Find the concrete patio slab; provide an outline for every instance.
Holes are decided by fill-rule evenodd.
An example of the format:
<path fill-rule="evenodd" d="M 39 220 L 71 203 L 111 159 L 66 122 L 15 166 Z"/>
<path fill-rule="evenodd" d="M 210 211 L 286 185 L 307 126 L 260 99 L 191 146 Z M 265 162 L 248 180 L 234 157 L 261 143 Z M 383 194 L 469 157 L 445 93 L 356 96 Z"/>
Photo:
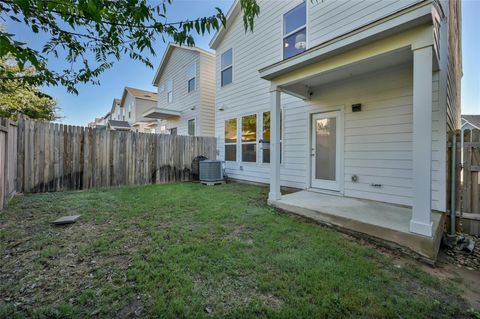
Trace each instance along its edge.
<path fill-rule="evenodd" d="M 330 225 L 356 233 L 367 235 L 373 239 L 380 240 L 389 244 L 406 248 L 431 262 L 435 262 L 437 255 L 443 230 L 444 220 L 444 214 L 433 211 L 432 216 L 434 236 L 430 238 L 409 232 L 409 225 L 411 217 L 411 208 L 386 203 L 319 193 L 310 191 L 300 191 L 283 196 L 280 200 L 269 201 L 269 204 L 280 209 L 305 217 L 324 224 Z"/>

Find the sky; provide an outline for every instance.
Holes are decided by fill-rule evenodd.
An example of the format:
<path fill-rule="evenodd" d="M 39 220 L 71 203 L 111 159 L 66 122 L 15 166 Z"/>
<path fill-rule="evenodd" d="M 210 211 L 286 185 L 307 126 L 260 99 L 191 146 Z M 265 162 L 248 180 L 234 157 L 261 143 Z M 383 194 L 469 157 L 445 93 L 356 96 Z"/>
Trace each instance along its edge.
<path fill-rule="evenodd" d="M 126 85 L 146 90 L 156 91 L 155 87 L 151 84 L 156 70 L 147 67 L 140 62 L 131 60 L 127 57 L 123 57 L 120 61 L 115 62 L 114 66 L 99 77 L 100 85 L 82 84 L 78 85 L 79 95 L 68 93 L 63 86 L 45 87 L 44 91 L 54 97 L 58 102 L 61 117 L 59 121 L 65 124 L 80 125 L 84 126 L 95 118 L 106 114 L 110 109 L 114 98 L 120 98 Z M 480 19 L 477 18 L 480 11 L 480 0 L 462 0 L 462 35 L 463 57 L 462 102 L 462 114 L 480 114 L 480 61 L 477 56 L 480 51 Z M 226 13 L 234 0 L 175 0 L 172 5 L 167 8 L 168 21 L 177 21 L 215 14 L 215 7 L 219 7 Z M 7 23 L 7 31 L 16 34 L 17 40 L 22 41 L 35 48 L 40 48 L 42 37 L 29 32 L 23 25 Z M 158 66 L 169 40 L 167 38 L 166 42 L 158 41 L 155 46 L 156 56 L 151 56 L 151 60 L 156 68 Z M 197 46 L 205 49 L 209 49 L 208 43 L 214 34 L 207 34 L 203 36 L 195 35 L 195 41 Z M 48 64 L 53 68 L 61 69 L 63 62 L 51 59 Z"/>

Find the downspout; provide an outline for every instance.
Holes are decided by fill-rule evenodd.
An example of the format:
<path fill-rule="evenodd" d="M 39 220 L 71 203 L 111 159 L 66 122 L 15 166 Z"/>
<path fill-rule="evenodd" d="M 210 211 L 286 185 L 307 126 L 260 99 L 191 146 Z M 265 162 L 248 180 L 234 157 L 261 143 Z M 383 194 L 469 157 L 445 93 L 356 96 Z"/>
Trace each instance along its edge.
<path fill-rule="evenodd" d="M 456 236 L 456 226 L 455 228 L 456 220 L 456 170 L 457 166 L 456 161 L 456 132 L 454 132 L 452 139 L 452 155 L 451 159 L 452 163 L 451 168 L 451 197 L 450 220 L 450 235 L 452 238 Z"/>

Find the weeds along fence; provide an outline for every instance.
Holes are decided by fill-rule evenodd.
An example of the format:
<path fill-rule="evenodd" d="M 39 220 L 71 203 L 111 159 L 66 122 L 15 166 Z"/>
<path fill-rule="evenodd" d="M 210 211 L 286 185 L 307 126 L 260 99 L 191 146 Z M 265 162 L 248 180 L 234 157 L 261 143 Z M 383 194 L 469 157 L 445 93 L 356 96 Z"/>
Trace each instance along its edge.
<path fill-rule="evenodd" d="M 191 163 L 194 157 L 202 155 L 212 159 L 216 158 L 216 139 L 212 137 L 196 137 L 152 134 L 127 131 L 116 131 L 25 120 L 19 120 L 18 128 L 17 192 L 42 192 L 89 189 L 95 187 L 165 183 L 177 181 L 187 181 L 191 179 Z"/>
<path fill-rule="evenodd" d="M 5 208 L 9 200 L 15 193 L 16 186 L 15 185 L 16 177 L 17 145 L 17 123 L 15 122 L 0 118 L 0 209 Z"/>

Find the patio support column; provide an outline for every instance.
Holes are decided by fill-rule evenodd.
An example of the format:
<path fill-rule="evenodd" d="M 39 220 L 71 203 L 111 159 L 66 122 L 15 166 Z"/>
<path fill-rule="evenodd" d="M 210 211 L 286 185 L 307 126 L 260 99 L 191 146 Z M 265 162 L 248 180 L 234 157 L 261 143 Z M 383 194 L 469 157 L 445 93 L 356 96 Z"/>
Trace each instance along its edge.
<path fill-rule="evenodd" d="M 268 199 L 269 201 L 273 201 L 277 200 L 281 198 L 280 183 L 280 124 L 281 102 L 281 96 L 280 92 L 277 87 L 273 87 L 270 93 L 271 102 L 270 117 L 270 128 L 271 132 L 270 143 L 270 166 L 271 170 L 270 179 L 270 189 Z"/>
<path fill-rule="evenodd" d="M 412 218 L 410 222 L 410 231 L 425 236 L 432 237 L 433 231 L 431 216 L 431 191 L 432 161 L 431 157 L 432 147 L 432 69 L 433 47 L 429 45 L 419 48 L 413 49 L 413 60 L 413 197 Z"/>

